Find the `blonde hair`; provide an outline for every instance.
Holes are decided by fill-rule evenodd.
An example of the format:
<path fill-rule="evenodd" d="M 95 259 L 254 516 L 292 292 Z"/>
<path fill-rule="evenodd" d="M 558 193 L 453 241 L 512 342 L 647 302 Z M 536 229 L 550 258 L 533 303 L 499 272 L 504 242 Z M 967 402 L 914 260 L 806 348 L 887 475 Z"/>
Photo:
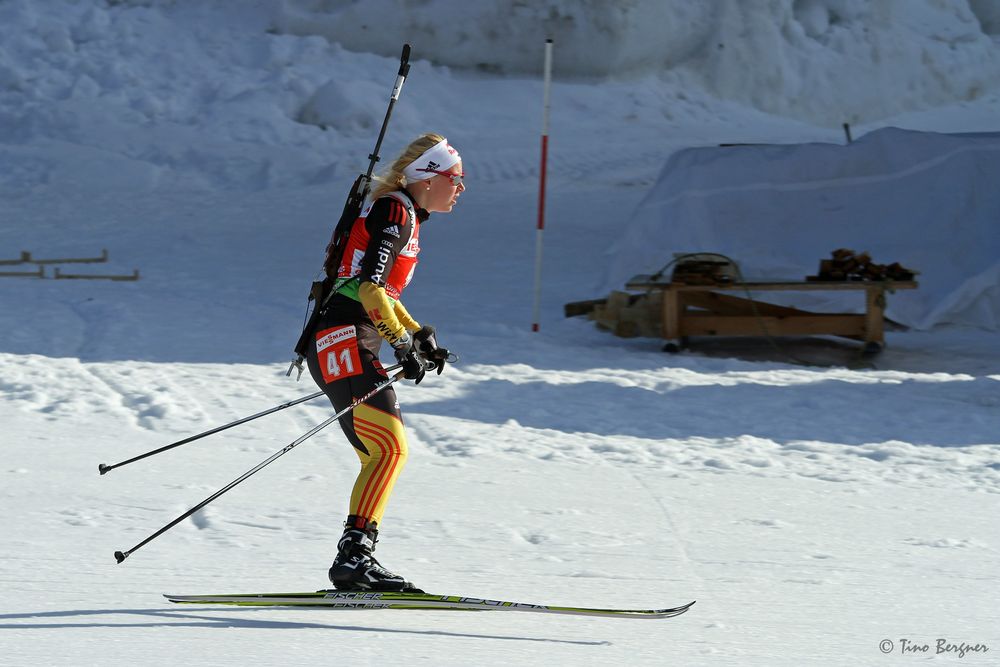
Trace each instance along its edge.
<path fill-rule="evenodd" d="M 446 138 L 435 133 L 426 133 L 411 142 L 386 170 L 374 178 L 375 184 L 369 197 L 372 201 L 385 194 L 403 189 L 408 183 L 403 171 L 407 166 L 413 162 L 429 149 Z"/>

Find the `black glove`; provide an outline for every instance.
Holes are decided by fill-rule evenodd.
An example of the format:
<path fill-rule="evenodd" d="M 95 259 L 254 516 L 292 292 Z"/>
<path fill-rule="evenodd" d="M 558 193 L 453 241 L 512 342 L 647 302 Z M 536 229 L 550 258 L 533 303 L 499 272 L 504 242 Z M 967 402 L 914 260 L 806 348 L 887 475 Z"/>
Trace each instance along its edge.
<path fill-rule="evenodd" d="M 436 339 L 436 333 L 434 327 L 426 325 L 413 334 L 416 348 L 419 352 L 427 361 L 432 362 L 437 369 L 437 373 L 441 375 L 449 355 L 449 350 L 438 346 Z"/>
<path fill-rule="evenodd" d="M 411 379 L 415 380 L 415 384 L 419 384 L 423 378 L 425 373 L 425 368 L 424 363 L 413 343 L 413 336 L 408 335 L 398 346 L 394 348 L 394 353 L 397 360 L 402 366 L 405 379 Z"/>

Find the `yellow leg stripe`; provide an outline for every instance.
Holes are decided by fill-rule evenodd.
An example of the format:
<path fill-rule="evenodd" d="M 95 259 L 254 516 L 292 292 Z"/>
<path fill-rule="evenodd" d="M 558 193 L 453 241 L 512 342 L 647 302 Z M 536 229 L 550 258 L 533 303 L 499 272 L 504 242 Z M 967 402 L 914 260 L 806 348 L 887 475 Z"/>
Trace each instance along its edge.
<path fill-rule="evenodd" d="M 353 421 L 355 431 L 369 451 L 368 461 L 364 461 L 352 494 L 351 512 L 380 523 L 396 480 L 405 464 L 408 454 L 404 430 L 401 421 L 394 416 L 362 404 L 355 409 Z"/>

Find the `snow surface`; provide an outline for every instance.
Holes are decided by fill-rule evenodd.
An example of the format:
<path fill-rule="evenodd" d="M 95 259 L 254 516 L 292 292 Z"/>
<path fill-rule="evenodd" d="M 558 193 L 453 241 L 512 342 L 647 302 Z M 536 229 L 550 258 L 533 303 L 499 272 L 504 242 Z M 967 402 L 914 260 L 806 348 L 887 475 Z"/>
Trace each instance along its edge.
<path fill-rule="evenodd" d="M 142 273 L 135 283 L 1 278 L 0 341 L 0 526 L 0 665 L 71 665 L 296 663 L 850 665 L 961 658 L 934 654 L 937 639 L 990 646 L 990 654 L 967 653 L 962 663 L 991 665 L 1000 646 L 1000 465 L 1000 358 L 995 331 L 954 326 L 888 334 L 889 349 L 869 363 L 835 340 L 705 342 L 691 353 L 666 357 L 655 340 L 614 338 L 581 319 L 562 319 L 563 303 L 600 296 L 606 253 L 675 149 L 724 143 L 842 142 L 841 119 L 857 121 L 856 138 L 884 126 L 939 132 L 996 131 L 1000 112 L 996 68 L 999 14 L 993 2 L 720 1 L 701 13 L 688 3 L 621 3 L 643 17 L 666 16 L 663 26 L 586 3 L 367 3 L 384 27 L 361 46 L 348 40 L 355 3 L 298 2 L 94 2 L 5 0 L 0 12 L 0 258 L 111 255 L 108 264 L 62 266 L 75 272 Z M 553 604 L 649 607 L 699 600 L 684 617 L 646 622 L 434 612 L 342 612 L 174 607 L 160 593 L 287 591 L 322 588 L 357 462 L 338 432 L 325 431 L 116 566 L 111 553 L 132 546 L 331 414 L 318 400 L 99 476 L 96 469 L 314 391 L 283 376 L 303 313 L 305 293 L 350 183 L 366 163 L 395 73 L 403 30 L 414 47 L 414 62 L 382 151 L 386 158 L 421 130 L 442 130 L 463 153 L 470 186 L 453 214 L 432 218 L 407 306 L 463 358 L 442 376 L 399 388 L 413 454 L 385 519 L 379 557 L 430 591 Z M 542 55 L 536 18 L 542 5 L 574 28 L 557 36 L 541 333 L 529 332 L 542 89 L 528 54 Z M 611 46 L 626 77 L 599 71 L 585 43 Z M 446 35 L 463 29 L 480 48 L 425 37 L 432 22 Z M 306 36 L 288 18 L 322 10 L 326 17 Z M 902 640 L 930 646 L 928 654 L 899 655 Z M 722 55 L 711 51 L 718 34 L 734 35 Z"/>

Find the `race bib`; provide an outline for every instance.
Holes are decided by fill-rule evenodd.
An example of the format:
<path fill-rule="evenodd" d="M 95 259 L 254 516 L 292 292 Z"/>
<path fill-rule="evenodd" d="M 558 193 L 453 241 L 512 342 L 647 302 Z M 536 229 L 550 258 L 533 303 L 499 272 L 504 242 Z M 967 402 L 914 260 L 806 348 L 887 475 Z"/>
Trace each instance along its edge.
<path fill-rule="evenodd" d="M 362 373 L 355 326 L 350 325 L 327 329 L 317 333 L 316 338 L 317 359 L 325 382 L 329 383 Z"/>

